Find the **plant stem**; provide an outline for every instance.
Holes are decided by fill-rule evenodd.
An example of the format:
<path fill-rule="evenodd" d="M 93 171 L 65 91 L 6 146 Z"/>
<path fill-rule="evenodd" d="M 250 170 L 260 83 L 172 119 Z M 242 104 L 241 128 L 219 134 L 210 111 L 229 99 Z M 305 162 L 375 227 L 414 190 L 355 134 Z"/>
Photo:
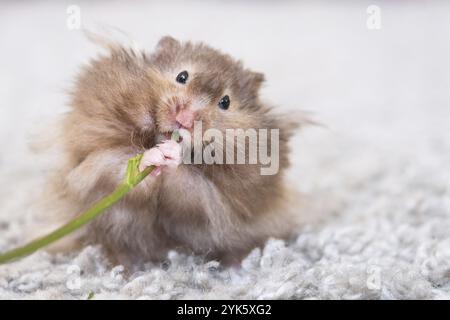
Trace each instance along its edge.
<path fill-rule="evenodd" d="M 107 209 L 116 203 L 121 199 L 132 189 L 148 176 L 152 172 L 155 167 L 153 166 L 149 166 L 140 173 L 138 167 L 143 155 L 139 154 L 129 160 L 124 181 L 116 188 L 114 192 L 99 201 L 86 211 L 80 214 L 75 218 L 69 222 L 46 236 L 37 239 L 21 247 L 12 250 L 0 255 L 0 264 L 2 264 L 27 256 L 48 245 L 60 239 L 78 229 L 91 221 L 101 214 Z M 177 129 L 172 134 L 171 139 L 177 142 L 181 138 Z"/>
<path fill-rule="evenodd" d="M 125 195 L 145 178 L 155 168 L 152 166 L 147 168 L 139 173 L 138 166 L 143 155 L 139 155 L 129 160 L 126 176 L 124 182 L 117 187 L 114 192 L 99 201 L 92 207 L 61 227 L 46 236 L 37 239 L 24 246 L 15 249 L 0 255 L 0 265 L 31 254 L 44 247 L 60 239 L 86 224 L 94 219 L 125 196 Z"/>

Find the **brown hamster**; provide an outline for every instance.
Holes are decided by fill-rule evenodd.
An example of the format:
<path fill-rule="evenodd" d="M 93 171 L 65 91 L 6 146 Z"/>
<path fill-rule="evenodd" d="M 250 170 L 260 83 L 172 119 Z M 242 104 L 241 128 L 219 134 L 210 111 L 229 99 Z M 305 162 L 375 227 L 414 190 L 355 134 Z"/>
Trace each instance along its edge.
<path fill-rule="evenodd" d="M 80 244 L 101 243 L 118 263 L 130 265 L 165 259 L 168 251 L 173 249 L 227 262 L 238 261 L 254 247 L 262 245 L 268 237 L 287 237 L 296 231 L 299 219 L 290 206 L 292 193 L 284 183 L 284 172 L 289 165 L 287 145 L 298 123 L 276 113 L 259 98 L 259 90 L 264 80 L 264 75 L 244 68 L 240 62 L 202 43 L 180 42 L 170 37 L 163 37 L 151 54 L 136 51 L 116 45 L 110 45 L 108 54 L 95 59 L 80 72 L 71 94 L 71 109 L 62 121 L 61 141 L 63 148 L 64 162 L 58 174 L 59 178 L 52 181 L 52 191 L 57 194 L 57 215 L 75 214 L 89 207 L 96 201 L 112 191 L 123 179 L 128 159 L 139 153 L 145 153 L 142 166 L 154 164 L 160 166 L 159 172 L 148 177 L 119 203 L 90 224 L 74 241 Z M 192 135 L 194 121 L 201 121 L 203 130 L 215 128 L 222 132 L 232 128 L 279 129 L 279 169 L 276 174 L 261 175 L 261 164 L 181 164 L 176 143 L 164 141 L 172 131 L 180 128 Z M 203 149 L 207 144 L 203 139 L 200 143 Z M 192 158 L 197 153 L 192 147 Z"/>

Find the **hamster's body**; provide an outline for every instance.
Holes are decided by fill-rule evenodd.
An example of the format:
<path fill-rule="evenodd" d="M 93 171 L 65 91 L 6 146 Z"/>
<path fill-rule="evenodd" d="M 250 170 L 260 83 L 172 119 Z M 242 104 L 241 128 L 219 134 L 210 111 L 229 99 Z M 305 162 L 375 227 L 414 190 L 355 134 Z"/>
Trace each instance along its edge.
<path fill-rule="evenodd" d="M 174 249 L 227 261 L 238 260 L 251 249 L 262 244 L 269 237 L 286 237 L 296 231 L 298 218 L 292 209 L 292 193 L 284 183 L 284 173 L 289 164 L 287 144 L 295 127 L 295 123 L 273 113 L 272 109 L 260 100 L 258 91 L 263 80 L 262 75 L 243 68 L 241 64 L 230 57 L 203 44 L 181 43 L 171 37 L 164 37 L 150 56 L 117 46 L 110 47 L 110 53 L 91 62 L 79 75 L 72 92 L 71 108 L 62 122 L 63 162 L 51 186 L 55 197 L 52 206 L 59 217 L 72 218 L 68 214 L 81 212 L 112 191 L 122 181 L 128 160 L 139 152 L 148 155 L 146 165 L 161 165 L 161 174 L 150 176 L 120 202 L 88 226 L 75 241 L 80 244 L 100 242 L 119 263 L 134 264 L 149 261 L 160 261 L 166 257 L 168 250 Z M 204 129 L 215 128 L 223 132 L 228 128 L 279 129 L 279 171 L 272 175 L 261 175 L 261 164 L 191 164 L 177 163 L 169 165 L 167 154 L 173 151 L 172 147 L 161 139 L 179 127 L 191 131 L 193 121 L 202 121 Z M 159 164 L 150 153 L 150 149 L 164 156 Z"/>

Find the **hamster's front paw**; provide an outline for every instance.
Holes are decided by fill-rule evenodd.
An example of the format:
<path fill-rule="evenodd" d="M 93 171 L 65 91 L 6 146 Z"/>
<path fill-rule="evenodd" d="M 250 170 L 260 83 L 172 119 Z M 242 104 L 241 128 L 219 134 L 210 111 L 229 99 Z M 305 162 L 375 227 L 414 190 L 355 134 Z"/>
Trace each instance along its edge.
<path fill-rule="evenodd" d="M 170 140 L 166 140 L 145 152 L 142 158 L 139 166 L 139 170 L 143 170 L 147 167 L 152 165 L 157 167 L 152 173 L 152 175 L 159 175 L 161 171 L 161 167 L 166 166 L 172 168 L 176 168 L 181 162 L 181 146 L 174 141 Z"/>

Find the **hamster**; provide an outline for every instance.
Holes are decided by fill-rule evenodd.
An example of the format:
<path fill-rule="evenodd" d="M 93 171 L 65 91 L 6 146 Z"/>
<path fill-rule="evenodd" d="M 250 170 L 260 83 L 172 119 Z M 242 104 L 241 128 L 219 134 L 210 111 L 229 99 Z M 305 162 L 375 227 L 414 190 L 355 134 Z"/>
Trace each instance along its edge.
<path fill-rule="evenodd" d="M 151 53 L 140 52 L 115 44 L 109 46 L 108 53 L 93 60 L 81 70 L 70 93 L 70 109 L 60 123 L 62 129 L 58 139 L 62 146 L 62 160 L 56 175 L 50 182 L 54 215 L 64 219 L 71 218 L 114 190 L 123 179 L 128 159 L 139 153 L 145 154 L 140 167 L 155 165 L 157 169 L 118 203 L 91 223 L 71 240 L 72 245 L 101 244 L 114 262 L 129 266 L 166 260 L 168 251 L 175 250 L 228 263 L 237 263 L 252 249 L 263 244 L 270 237 L 290 237 L 297 230 L 302 213 L 298 206 L 301 200 L 285 181 L 285 173 L 290 164 L 288 143 L 300 122 L 288 115 L 277 114 L 272 107 L 261 100 L 259 92 L 265 76 L 243 67 L 242 63 L 225 54 L 202 43 L 182 42 L 167 36 L 162 38 Z M 183 163 L 186 154 L 181 155 L 182 145 L 168 139 L 174 130 L 182 132 L 183 139 L 192 138 L 194 122 L 201 122 L 203 131 L 214 128 L 225 134 L 226 129 L 279 129 L 278 150 L 279 167 L 275 174 L 261 175 L 261 163 L 228 164 Z M 200 142 L 194 142 L 186 158 L 195 158 L 210 143 L 202 138 Z M 293 203 L 297 203 L 297 208 L 292 208 Z"/>

